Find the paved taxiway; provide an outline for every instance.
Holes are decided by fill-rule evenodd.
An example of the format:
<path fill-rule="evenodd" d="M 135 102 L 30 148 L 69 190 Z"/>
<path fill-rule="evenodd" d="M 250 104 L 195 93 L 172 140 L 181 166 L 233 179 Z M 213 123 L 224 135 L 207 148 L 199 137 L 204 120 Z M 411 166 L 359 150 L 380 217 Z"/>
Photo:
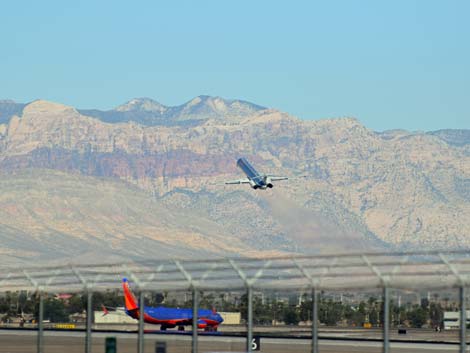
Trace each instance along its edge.
<path fill-rule="evenodd" d="M 84 353 L 84 332 L 68 332 L 46 331 L 44 338 L 44 353 Z M 36 353 L 36 332 L 32 331 L 12 330 L 0 330 L 0 353 Z M 381 342 L 347 341 L 340 341 L 329 339 L 321 339 L 320 344 L 320 352 L 335 353 L 377 353 L 382 352 Z M 200 335 L 199 340 L 199 352 L 243 352 L 245 343 L 243 337 L 205 336 Z M 261 338 L 261 352 L 278 353 L 305 353 L 310 352 L 310 341 L 302 339 Z M 186 335 L 157 335 L 147 334 L 145 338 L 145 353 L 155 353 L 155 341 L 165 341 L 167 345 L 167 353 L 189 353 L 191 349 L 191 337 Z M 105 337 L 113 336 L 117 338 L 118 348 L 118 353 L 133 353 L 137 351 L 137 343 L 136 334 L 120 333 L 93 333 L 92 353 L 104 353 L 104 343 Z M 397 343 L 391 342 L 391 353 L 458 352 L 458 345 L 453 344 L 423 343 Z"/>

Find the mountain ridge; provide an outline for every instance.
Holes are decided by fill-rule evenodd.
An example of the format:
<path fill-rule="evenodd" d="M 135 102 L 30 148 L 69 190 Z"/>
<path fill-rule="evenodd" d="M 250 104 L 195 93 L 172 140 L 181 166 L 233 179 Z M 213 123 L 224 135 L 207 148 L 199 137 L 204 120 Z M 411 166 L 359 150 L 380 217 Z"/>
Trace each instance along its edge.
<path fill-rule="evenodd" d="M 166 106 L 153 99 L 148 97 L 134 98 L 109 110 L 75 108 L 70 106 L 42 99 L 36 99 L 29 103 L 18 103 L 11 99 L 0 99 L 0 124 L 8 124 L 10 119 L 15 115 L 21 117 L 23 109 L 30 104 L 38 101 L 47 102 L 73 108 L 83 115 L 92 117 L 104 122 L 113 123 L 133 122 L 141 124 L 145 126 L 152 126 L 152 121 L 158 125 L 165 125 L 161 121 L 160 124 L 154 116 L 150 119 L 130 114 L 129 116 L 122 117 L 115 119 L 105 116 L 111 112 L 124 113 L 128 112 L 141 114 L 159 112 L 161 114 L 172 110 L 171 115 L 178 115 L 173 112 L 184 110 L 184 107 L 191 106 L 193 101 L 211 101 L 220 100 L 228 104 L 245 104 L 249 107 L 252 107 L 253 111 L 242 115 L 244 117 L 252 115 L 254 112 L 267 111 L 280 112 L 277 110 L 265 107 L 244 100 L 234 99 L 226 99 L 216 96 L 200 95 L 182 104 L 174 106 Z M 386 139 L 396 135 L 412 135 L 427 134 L 436 136 L 448 143 L 458 146 L 462 146 L 470 143 L 470 129 L 443 129 L 413 132 L 403 129 L 392 129 L 375 132 Z M 314 120 L 302 120 L 306 122 L 311 121 L 331 120 L 338 119 L 353 119 L 357 120 L 357 118 L 343 117 L 345 118 L 326 118 Z M 210 115 L 202 116 L 197 115 L 194 120 L 201 120 L 199 124 L 211 118 Z M 222 121 L 224 117 L 221 112 L 217 119 Z M 178 125 L 177 121 L 168 124 L 171 125 Z M 186 116 L 186 119 L 180 120 L 192 120 Z M 179 124 L 185 124 L 180 121 Z"/>
<path fill-rule="evenodd" d="M 135 98 L 122 105 L 108 111 L 92 110 L 78 110 L 83 114 L 98 118 L 103 121 L 112 123 L 133 121 L 148 126 L 167 125 L 165 126 L 195 124 L 200 123 L 208 119 L 215 119 L 219 120 L 224 119 L 245 117 L 259 111 L 267 109 L 247 101 L 226 99 L 202 95 L 194 98 L 187 102 L 177 106 L 166 106 L 156 101 L 149 98 Z"/>
<path fill-rule="evenodd" d="M 242 253 L 267 251 L 319 253 L 354 247 L 359 250 L 399 248 L 450 248 L 470 246 L 469 231 L 470 146 L 459 139 L 453 144 L 453 132 L 435 134 L 401 131 L 378 133 L 368 129 L 355 118 L 345 118 L 304 121 L 275 110 L 265 109 L 229 120 L 205 119 L 194 125 L 145 126 L 134 122 L 108 123 L 80 113 L 76 108 L 39 100 L 24 106 L 21 116 L 13 116 L 7 124 L 0 124 L 0 170 L 5 176 L 28 171 L 49 171 L 36 178 L 48 178 L 48 173 L 62 173 L 62 178 L 75 181 L 79 190 L 89 190 L 100 185 L 100 179 L 127 183 L 122 188 L 135 187 L 151 197 L 143 203 L 153 205 L 172 228 L 166 228 L 145 218 L 141 220 L 146 229 L 142 236 L 150 239 L 153 232 L 163 232 L 175 244 L 185 241 L 185 237 L 196 239 L 214 234 L 214 229 L 229 242 L 241 244 L 236 248 Z M 216 186 L 219 181 L 243 177 L 234 162 L 241 156 L 247 157 L 260 172 L 292 176 L 306 173 L 309 177 L 301 182 L 278 183 L 273 190 L 261 193 L 246 188 Z M 13 228 L 12 215 L 0 215 L 0 227 L 11 243 L 12 228 L 20 234 L 32 234 L 39 238 L 41 226 L 31 229 L 26 226 L 31 213 L 50 229 L 81 229 L 73 218 L 59 226 L 56 219 L 43 212 L 23 211 L 17 219 L 23 227 Z M 60 237 L 77 237 L 84 248 L 97 237 L 107 237 L 118 230 L 117 223 L 124 228 L 136 223 L 134 211 L 122 214 L 123 223 L 117 222 L 102 209 L 97 209 L 96 216 L 104 226 L 97 227 L 96 234 L 57 231 Z M 35 179 L 31 178 L 9 197 L 20 205 L 27 192 L 35 189 Z M 47 187 L 68 199 L 71 186 L 60 187 L 60 178 L 52 178 Z M 77 213 L 91 202 L 84 196 L 79 196 Z M 61 215 L 61 207 L 49 197 L 51 211 Z M 192 220 L 193 225 L 184 223 L 182 217 L 165 216 L 166 210 Z M 9 202 L 0 205 L 0 209 L 11 209 Z M 44 210 L 47 203 L 34 199 Z"/>

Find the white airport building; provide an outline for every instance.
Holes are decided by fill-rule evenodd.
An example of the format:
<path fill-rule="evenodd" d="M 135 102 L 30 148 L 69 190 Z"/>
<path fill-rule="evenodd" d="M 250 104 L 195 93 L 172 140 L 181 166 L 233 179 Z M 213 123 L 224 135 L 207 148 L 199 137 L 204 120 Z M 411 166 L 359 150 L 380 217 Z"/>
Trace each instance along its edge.
<path fill-rule="evenodd" d="M 94 319 L 95 323 L 100 324 L 134 324 L 138 323 L 138 320 L 132 318 L 125 313 L 124 308 L 114 311 L 109 311 L 106 315 L 104 311 L 94 311 Z"/>
<path fill-rule="evenodd" d="M 444 313 L 444 317 L 443 321 L 445 330 L 456 329 L 460 328 L 460 312 L 458 311 L 447 311 L 445 312 Z M 470 310 L 466 310 L 466 324 L 469 325 L 470 323 Z"/>

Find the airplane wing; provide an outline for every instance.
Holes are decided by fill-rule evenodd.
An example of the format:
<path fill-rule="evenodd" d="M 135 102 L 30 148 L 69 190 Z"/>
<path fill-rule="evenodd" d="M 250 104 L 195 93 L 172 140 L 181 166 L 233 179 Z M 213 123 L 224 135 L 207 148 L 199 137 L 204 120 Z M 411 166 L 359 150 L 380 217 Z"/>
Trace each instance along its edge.
<path fill-rule="evenodd" d="M 236 180 L 226 181 L 223 183 L 228 184 L 241 184 L 250 183 L 250 180 L 247 178 L 243 179 L 240 179 Z"/>
<path fill-rule="evenodd" d="M 281 176 L 268 175 L 272 182 L 273 181 L 279 181 L 283 180 L 305 178 L 307 177 L 307 175 L 303 175 L 295 176 L 291 177 Z"/>
<path fill-rule="evenodd" d="M 269 176 L 270 180 L 273 181 L 288 180 L 289 178 L 290 177 L 276 176 Z"/>
<path fill-rule="evenodd" d="M 160 320 L 163 321 L 167 324 L 174 325 L 190 325 L 192 322 L 192 318 L 189 318 L 185 319 L 170 319 Z"/>

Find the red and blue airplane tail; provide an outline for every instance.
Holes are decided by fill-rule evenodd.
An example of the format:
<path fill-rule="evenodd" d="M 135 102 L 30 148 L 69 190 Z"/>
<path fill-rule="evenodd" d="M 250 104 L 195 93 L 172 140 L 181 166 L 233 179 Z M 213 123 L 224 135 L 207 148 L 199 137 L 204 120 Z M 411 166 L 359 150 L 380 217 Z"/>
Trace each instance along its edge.
<path fill-rule="evenodd" d="M 124 278 L 123 277 L 122 283 L 124 294 L 125 303 L 125 307 L 128 312 L 132 312 L 136 311 L 139 307 L 136 299 L 129 287 L 128 279 Z"/>

